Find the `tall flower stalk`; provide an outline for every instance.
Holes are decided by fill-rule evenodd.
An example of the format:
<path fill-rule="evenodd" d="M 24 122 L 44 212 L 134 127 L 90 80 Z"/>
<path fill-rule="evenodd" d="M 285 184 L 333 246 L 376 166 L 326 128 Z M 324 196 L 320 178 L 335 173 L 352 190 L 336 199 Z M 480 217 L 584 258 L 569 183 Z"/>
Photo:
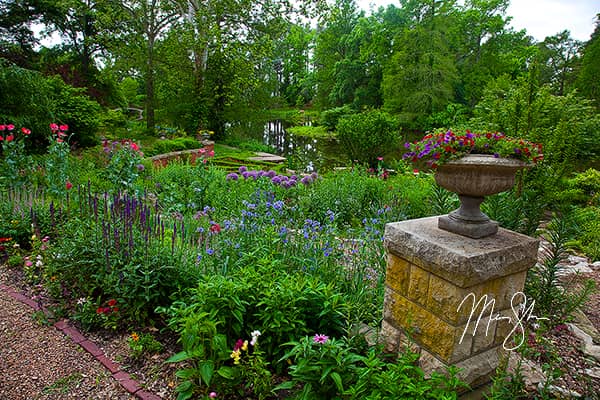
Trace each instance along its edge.
<path fill-rule="evenodd" d="M 32 133 L 29 129 L 24 127 L 17 131 L 12 123 L 5 125 L 0 125 L 0 144 L 2 148 L 3 159 L 1 164 L 3 171 L 3 175 L 7 188 L 16 189 L 23 186 L 27 183 L 28 179 L 27 169 L 30 167 L 31 163 L 30 157 L 26 155 L 24 140 Z"/>
<path fill-rule="evenodd" d="M 51 134 L 49 137 L 49 143 L 48 154 L 46 160 L 46 172 L 47 192 L 51 194 L 55 197 L 61 199 L 65 197 L 67 191 L 71 189 L 72 185 L 68 177 L 70 148 L 68 142 L 68 137 L 67 133 L 68 129 L 68 125 L 58 125 L 53 122 L 50 126 Z"/>

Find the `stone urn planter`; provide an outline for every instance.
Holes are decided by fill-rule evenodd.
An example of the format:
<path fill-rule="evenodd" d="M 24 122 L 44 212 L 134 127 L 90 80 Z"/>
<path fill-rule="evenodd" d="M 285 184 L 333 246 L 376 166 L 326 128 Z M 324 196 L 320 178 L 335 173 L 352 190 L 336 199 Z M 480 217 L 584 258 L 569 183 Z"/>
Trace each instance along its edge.
<path fill-rule="evenodd" d="M 460 201 L 460 208 L 446 215 L 439 217 L 437 226 L 441 229 L 476 239 L 492 235 L 498 232 L 498 223 L 492 220 L 480 210 L 480 205 L 487 196 L 508 190 L 514 186 L 516 172 L 531 165 L 519 160 L 508 158 L 497 158 L 492 155 L 471 154 L 462 158 L 450 161 L 439 166 L 434 176 L 435 180 L 441 187 L 458 194 Z"/>

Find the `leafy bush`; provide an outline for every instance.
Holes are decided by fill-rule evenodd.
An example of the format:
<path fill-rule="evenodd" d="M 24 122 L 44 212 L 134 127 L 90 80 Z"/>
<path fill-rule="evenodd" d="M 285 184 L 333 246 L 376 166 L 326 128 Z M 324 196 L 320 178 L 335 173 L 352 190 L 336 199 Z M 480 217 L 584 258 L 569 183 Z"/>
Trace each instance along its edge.
<path fill-rule="evenodd" d="M 293 348 L 283 357 L 292 363 L 289 369 L 291 380 L 280 384 L 276 389 L 288 389 L 293 391 L 292 398 L 325 400 L 334 398 L 351 399 L 380 399 L 385 400 L 408 399 L 457 399 L 459 390 L 468 387 L 456 377 L 458 371 L 453 367 L 449 367 L 447 376 L 435 371 L 429 378 L 425 378 L 425 373 L 415 364 L 420 356 L 407 352 L 397 359 L 384 359 L 378 348 L 371 348 L 366 355 L 358 353 L 348 339 L 331 339 L 325 335 L 318 334 L 313 337 L 304 337 L 299 341 L 288 343 Z"/>
<path fill-rule="evenodd" d="M 587 207 L 585 208 L 576 210 L 574 217 L 579 228 L 576 240 L 572 244 L 581 250 L 594 261 L 600 261 L 600 207 Z"/>
<path fill-rule="evenodd" d="M 32 135 L 32 142 L 39 144 L 43 143 L 54 107 L 54 94 L 47 80 L 39 73 L 18 67 L 0 58 L 0 105 L 0 119 L 1 123 L 12 123 L 17 126 L 30 128 Z"/>
<path fill-rule="evenodd" d="M 359 209 L 363 217 L 374 215 L 391 201 L 386 181 L 370 175 L 358 168 L 348 171 L 339 171 L 325 179 L 317 181 L 313 186 L 300 200 L 300 207 L 303 213 L 318 219 L 323 223 L 329 210 L 336 214 L 336 223 L 340 226 L 350 226 L 360 224 L 361 219 L 356 216 Z"/>
<path fill-rule="evenodd" d="M 549 318 L 552 327 L 569 320 L 578 308 L 585 303 L 594 289 L 594 282 L 590 280 L 586 281 L 584 287 L 576 290 L 571 284 L 558 282 L 558 273 L 561 267 L 560 263 L 566 256 L 570 243 L 578 229 L 572 214 L 564 214 L 559 217 L 554 217 L 542 234 L 546 240 L 551 244 L 545 255 L 543 263 L 530 269 L 525 287 L 525 294 L 535 301 L 537 311 L 544 317 Z"/>
<path fill-rule="evenodd" d="M 96 145 L 98 141 L 96 134 L 98 130 L 101 107 L 96 101 L 92 100 L 86 95 L 84 88 L 75 88 L 65 84 L 59 77 L 49 78 L 49 83 L 55 96 L 53 101 L 54 113 L 56 121 L 62 124 L 67 124 L 72 135 L 72 144 L 81 147 L 88 147 Z"/>
<path fill-rule="evenodd" d="M 323 111 L 320 116 L 321 124 L 323 126 L 329 131 L 335 130 L 338 123 L 341 117 L 352 114 L 354 112 L 350 106 L 347 105 L 342 107 L 338 107 Z"/>
<path fill-rule="evenodd" d="M 208 275 L 203 277 L 197 288 L 190 290 L 187 298 L 175 303 L 167 312 L 170 317 L 169 325 L 179 332 L 192 315 L 213 315 L 212 319 L 219 328 L 219 332 L 225 335 L 230 343 L 254 330 L 262 331 L 261 346 L 269 359 L 279 359 L 283 354 L 282 344 L 290 341 L 301 335 L 316 331 L 324 332 L 333 335 L 342 333 L 345 327 L 343 322 L 348 308 L 341 295 L 335 291 L 333 285 L 326 285 L 310 275 L 290 274 L 278 270 L 273 266 L 264 265 L 257 267 L 246 267 L 238 270 L 234 276 L 228 277 L 216 275 Z"/>
<path fill-rule="evenodd" d="M 350 159 L 373 166 L 375 166 L 377 157 L 382 156 L 398 146 L 400 137 L 399 132 L 398 123 L 393 117 L 386 113 L 381 111 L 369 111 L 363 113 L 344 116 L 339 121 L 336 127 L 338 137 Z"/>
<path fill-rule="evenodd" d="M 178 137 L 180 138 L 171 139 L 159 140 L 154 143 L 146 152 L 146 156 L 150 156 L 191 149 L 197 149 L 202 147 L 199 141 L 194 138 L 188 137 Z"/>

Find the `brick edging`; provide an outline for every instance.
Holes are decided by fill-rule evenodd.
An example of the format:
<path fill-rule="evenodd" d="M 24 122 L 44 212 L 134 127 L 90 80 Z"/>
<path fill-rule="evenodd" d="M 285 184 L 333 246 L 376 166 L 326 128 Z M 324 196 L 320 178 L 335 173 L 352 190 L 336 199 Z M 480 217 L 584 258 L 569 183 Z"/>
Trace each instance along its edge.
<path fill-rule="evenodd" d="M 130 374 L 121 370 L 120 365 L 107 357 L 97 344 L 87 338 L 76 328 L 70 324 L 68 320 L 62 320 L 53 324 L 54 327 L 68 337 L 73 343 L 78 345 L 94 357 L 94 359 L 106 368 L 114 379 L 129 393 L 135 396 L 141 400 L 162 400 L 161 397 L 144 390 L 136 380 L 132 379 Z M 46 311 L 39 304 L 30 298 L 20 293 L 11 287 L 4 284 L 0 284 L 0 290 L 4 291 L 7 295 L 37 311 Z"/>

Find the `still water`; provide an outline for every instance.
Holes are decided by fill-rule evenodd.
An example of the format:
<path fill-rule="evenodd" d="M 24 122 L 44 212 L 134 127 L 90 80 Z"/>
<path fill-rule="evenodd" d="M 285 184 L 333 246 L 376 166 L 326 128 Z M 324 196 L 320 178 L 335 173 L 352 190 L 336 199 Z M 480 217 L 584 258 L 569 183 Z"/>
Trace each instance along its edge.
<path fill-rule="evenodd" d="M 284 122 L 277 120 L 265 122 L 262 134 L 262 142 L 276 149 L 277 154 L 286 157 L 289 168 L 302 172 L 308 172 L 330 170 L 334 167 L 347 164 L 347 159 L 340 144 L 334 139 L 320 139 L 294 135 L 286 131 Z"/>

